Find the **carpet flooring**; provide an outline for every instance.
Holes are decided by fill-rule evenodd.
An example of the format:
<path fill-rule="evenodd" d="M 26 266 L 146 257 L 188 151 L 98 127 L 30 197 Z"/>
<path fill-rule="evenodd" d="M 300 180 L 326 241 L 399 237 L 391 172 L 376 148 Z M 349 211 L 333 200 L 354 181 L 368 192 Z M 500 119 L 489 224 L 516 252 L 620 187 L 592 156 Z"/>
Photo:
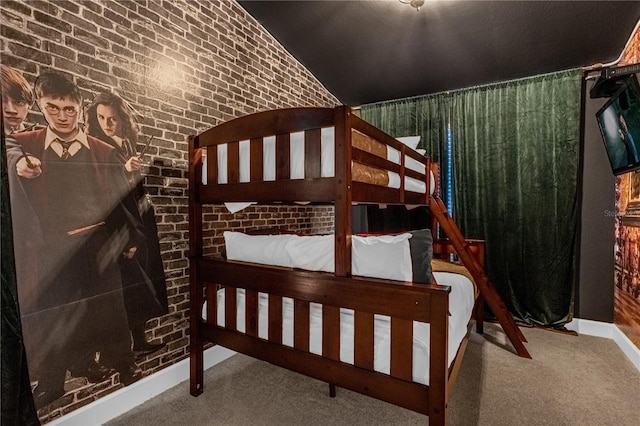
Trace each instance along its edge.
<path fill-rule="evenodd" d="M 499 325 L 488 323 L 483 335 L 472 333 L 449 406 L 449 424 L 455 426 L 546 425 L 560 426 L 597 425 L 636 426 L 640 424 L 640 373 L 612 340 L 583 335 L 579 336 L 532 328 L 522 329 L 529 342 L 526 346 L 534 359 L 526 359 L 516 356 Z M 107 426 L 158 425 L 427 425 L 429 417 L 339 388 L 336 398 L 329 398 L 327 384 L 242 355 L 238 354 L 205 371 L 205 392 L 197 398 L 190 396 L 188 380 L 109 422 Z"/>

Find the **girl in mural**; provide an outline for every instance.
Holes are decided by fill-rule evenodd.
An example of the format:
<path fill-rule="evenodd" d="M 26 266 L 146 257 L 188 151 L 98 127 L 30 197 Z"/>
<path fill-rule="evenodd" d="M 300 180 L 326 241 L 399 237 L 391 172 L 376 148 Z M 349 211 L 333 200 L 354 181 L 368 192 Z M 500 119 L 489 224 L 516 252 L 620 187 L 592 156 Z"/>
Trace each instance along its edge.
<path fill-rule="evenodd" d="M 131 347 L 120 274 L 117 259 L 135 249 L 140 221 L 130 214 L 124 204 L 132 199 L 121 189 L 128 183 L 112 146 L 85 134 L 79 126 L 82 102 L 82 95 L 77 85 L 66 75 L 47 71 L 39 76 L 35 84 L 36 101 L 48 124 L 47 128 L 13 134 L 17 144 L 7 149 L 7 168 L 9 180 L 15 245 L 18 292 L 24 339 L 31 381 L 37 384 L 34 391 L 36 407 L 42 407 L 64 396 L 66 375 L 77 359 L 108 347 L 108 361 L 119 373 L 119 382 L 127 386 L 141 377 Z"/>
<path fill-rule="evenodd" d="M 94 99 L 87 112 L 87 130 L 89 134 L 113 146 L 117 152 L 128 179 L 129 187 L 137 203 L 137 211 L 132 213 L 139 214 L 143 222 L 143 234 L 141 239 L 145 243 L 137 245 L 137 251 L 121 258 L 120 263 L 128 321 L 133 341 L 133 349 L 137 356 L 143 356 L 161 349 L 165 344 L 147 342 L 145 335 L 145 325 L 148 320 L 168 313 L 167 291 L 157 232 L 154 210 L 142 183 L 141 168 L 143 164 L 143 155 L 138 154 L 138 126 L 130 107 L 121 97 L 112 93 L 99 93 Z"/>

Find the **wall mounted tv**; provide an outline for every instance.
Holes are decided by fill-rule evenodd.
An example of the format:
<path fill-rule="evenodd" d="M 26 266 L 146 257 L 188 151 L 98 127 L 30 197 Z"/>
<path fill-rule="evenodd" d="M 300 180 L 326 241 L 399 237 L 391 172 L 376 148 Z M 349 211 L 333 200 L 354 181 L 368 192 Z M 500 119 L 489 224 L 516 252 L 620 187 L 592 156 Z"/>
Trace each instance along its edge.
<path fill-rule="evenodd" d="M 640 168 L 640 86 L 634 73 L 624 77 L 625 81 L 621 86 L 609 99 L 596 115 L 612 169 L 614 174 L 622 174 Z"/>

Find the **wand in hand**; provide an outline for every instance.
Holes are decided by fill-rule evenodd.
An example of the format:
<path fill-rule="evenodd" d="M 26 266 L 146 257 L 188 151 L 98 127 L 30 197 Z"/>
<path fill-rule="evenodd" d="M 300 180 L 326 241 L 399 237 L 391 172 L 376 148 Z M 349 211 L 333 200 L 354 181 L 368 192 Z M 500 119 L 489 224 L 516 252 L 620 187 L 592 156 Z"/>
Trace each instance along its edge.
<path fill-rule="evenodd" d="M 35 169 L 36 167 L 29 158 L 28 154 L 24 151 L 24 147 L 20 144 L 19 144 L 22 154 L 26 161 L 28 167 L 32 169 Z"/>
<path fill-rule="evenodd" d="M 151 143 L 154 138 L 152 135 L 143 147 L 138 155 L 138 157 L 142 158 L 146 153 Z"/>

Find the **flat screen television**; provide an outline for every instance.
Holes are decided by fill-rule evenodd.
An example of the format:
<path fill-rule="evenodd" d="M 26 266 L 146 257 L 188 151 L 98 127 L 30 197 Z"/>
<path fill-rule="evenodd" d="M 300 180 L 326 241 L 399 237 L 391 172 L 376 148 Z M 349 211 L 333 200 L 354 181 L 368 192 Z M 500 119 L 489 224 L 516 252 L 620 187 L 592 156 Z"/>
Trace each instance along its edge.
<path fill-rule="evenodd" d="M 596 114 L 598 122 L 612 169 L 614 174 L 622 174 L 640 168 L 640 86 L 634 73 L 625 77 L 625 81 Z"/>

